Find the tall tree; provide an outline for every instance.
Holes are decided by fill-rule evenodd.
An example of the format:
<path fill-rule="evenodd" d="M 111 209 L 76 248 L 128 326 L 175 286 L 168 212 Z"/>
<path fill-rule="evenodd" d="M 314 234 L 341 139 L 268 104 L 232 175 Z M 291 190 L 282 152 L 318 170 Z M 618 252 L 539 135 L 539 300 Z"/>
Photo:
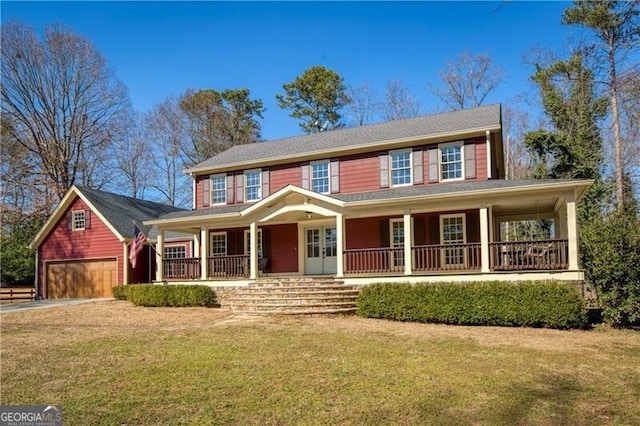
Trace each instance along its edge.
<path fill-rule="evenodd" d="M 118 171 L 118 178 L 116 183 L 121 192 L 126 192 L 130 196 L 134 198 L 143 198 L 146 190 L 153 185 L 154 178 L 153 159 L 155 154 L 152 150 L 143 115 L 138 113 L 133 115 L 126 128 L 126 134 L 115 142 L 111 153 Z"/>
<path fill-rule="evenodd" d="M 503 69 L 499 66 L 495 65 L 491 56 L 487 53 L 473 54 L 466 50 L 458 55 L 456 59 L 448 58 L 445 64 L 445 68 L 440 71 L 440 77 L 442 81 L 442 87 L 428 82 L 428 87 L 433 94 L 441 100 L 452 110 L 459 110 L 482 105 L 488 95 L 494 92 L 503 80 Z"/>
<path fill-rule="evenodd" d="M 619 83 L 620 67 L 628 64 L 628 55 L 635 50 L 640 40 L 640 12 L 637 1 L 600 0 L 594 1 L 579 0 L 574 2 L 574 5 L 566 10 L 563 16 L 563 23 L 583 26 L 593 31 L 598 41 L 597 45 L 604 53 L 608 67 L 608 76 L 607 83 L 609 90 L 611 110 L 615 147 L 616 169 L 616 193 L 618 209 L 622 209 L 624 204 L 624 175 L 622 137 L 621 132 L 619 98 Z M 630 64 L 633 68 L 638 66 L 637 57 Z"/>
<path fill-rule="evenodd" d="M 93 164 L 113 138 L 128 111 L 129 103 L 126 88 L 117 79 L 101 54 L 95 49 L 90 41 L 65 27 L 56 25 L 47 27 L 44 32 L 44 36 L 41 41 L 31 27 L 15 22 L 8 22 L 2 27 L 1 50 L 2 85 L 1 89 L 2 113 L 13 125 L 8 129 L 10 136 L 34 158 L 37 173 L 44 174 L 60 200 L 69 188 L 81 179 L 90 182 L 94 171 Z"/>
<path fill-rule="evenodd" d="M 293 82 L 283 84 L 284 94 L 277 94 L 276 98 L 280 108 L 291 110 L 290 116 L 301 120 L 299 126 L 307 133 L 313 133 L 343 127 L 345 123 L 341 122 L 342 117 L 340 110 L 350 102 L 343 79 L 338 73 L 322 66 L 313 66 L 305 71 L 301 76 L 296 77 Z"/>
<path fill-rule="evenodd" d="M 410 91 L 406 84 L 401 79 L 391 79 L 387 81 L 385 88 L 385 98 L 381 105 L 382 114 L 384 121 L 389 121 L 406 118 L 410 118 L 418 116 L 420 111 L 419 101 Z"/>
<path fill-rule="evenodd" d="M 148 112 L 145 119 L 146 134 L 156 150 L 154 157 L 154 168 L 156 172 L 151 187 L 155 191 L 160 194 L 161 201 L 172 205 L 187 206 L 187 200 L 191 198 L 188 178 L 181 172 L 186 162 L 183 156 L 188 139 L 187 124 L 183 113 L 179 106 L 180 99 L 174 95 L 170 95 Z"/>
<path fill-rule="evenodd" d="M 195 164 L 213 156 L 235 145 L 257 142 L 260 138 L 261 125 L 258 120 L 265 110 L 261 99 L 250 99 L 250 93 L 249 89 L 225 90 L 221 92 L 209 89 L 197 91 L 188 90 L 182 95 L 179 104 L 186 117 L 188 124 L 188 130 L 191 140 L 191 146 L 185 149 L 185 153 L 190 164 Z"/>

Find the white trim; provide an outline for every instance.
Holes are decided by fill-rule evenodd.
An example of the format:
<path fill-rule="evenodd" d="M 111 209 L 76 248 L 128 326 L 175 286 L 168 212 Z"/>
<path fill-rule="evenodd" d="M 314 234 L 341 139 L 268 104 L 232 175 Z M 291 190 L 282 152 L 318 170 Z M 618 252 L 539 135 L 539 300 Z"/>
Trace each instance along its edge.
<path fill-rule="evenodd" d="M 309 163 L 309 190 L 319 194 L 327 195 L 331 194 L 331 167 L 330 160 L 317 160 Z M 325 164 L 327 169 L 327 176 L 326 178 L 328 183 L 327 188 L 327 192 L 318 192 L 313 190 L 313 184 L 314 180 L 313 175 L 313 169 L 314 165 L 318 165 L 319 164 Z"/>
<path fill-rule="evenodd" d="M 244 202 L 249 203 L 253 203 L 262 200 L 263 196 L 262 191 L 262 169 L 257 168 L 255 169 L 245 170 L 243 174 L 243 180 Z M 247 194 L 247 188 L 248 190 L 247 182 L 248 174 L 257 174 L 259 178 L 259 182 L 257 186 L 258 190 L 258 198 L 249 200 Z"/>
<path fill-rule="evenodd" d="M 210 232 L 209 235 L 209 257 L 213 257 L 217 255 L 219 256 L 223 256 L 227 255 L 228 251 L 228 238 L 227 231 L 218 231 L 214 232 Z M 216 255 L 213 251 L 214 247 L 214 236 L 221 236 L 222 234 L 225 238 L 225 242 L 224 253 L 218 253 Z"/>
<path fill-rule="evenodd" d="M 487 166 L 487 179 L 491 179 L 492 177 L 492 153 L 490 135 L 490 131 L 488 130 L 485 132 L 486 136 L 486 148 L 487 154 L 486 152 L 487 160 L 486 162 Z"/>
<path fill-rule="evenodd" d="M 227 204 L 227 173 L 220 173 L 218 174 L 214 174 L 209 176 L 209 180 L 210 206 L 219 206 Z M 214 203 L 214 184 L 213 182 L 215 178 L 222 178 L 224 185 L 224 202 L 220 203 Z"/>
<path fill-rule="evenodd" d="M 71 231 L 82 231 L 86 230 L 86 212 L 83 208 L 82 210 L 73 210 L 69 213 L 71 213 Z M 82 215 L 82 220 L 83 226 L 81 227 L 76 227 L 76 215 L 78 215 L 81 213 Z"/>
<path fill-rule="evenodd" d="M 438 166 L 439 182 L 446 182 L 465 181 L 465 164 L 464 141 L 454 141 L 452 142 L 443 143 L 438 145 Z M 444 179 L 442 169 L 442 148 L 448 147 L 450 146 L 456 146 L 460 147 L 460 157 L 461 177 L 455 178 Z"/>
<path fill-rule="evenodd" d="M 244 232 L 244 243 L 243 241 L 244 252 L 243 250 L 244 255 L 249 255 L 250 253 L 249 247 L 247 245 L 248 238 L 251 233 L 250 229 L 245 229 Z M 263 246 L 262 233 L 262 228 L 258 228 L 260 229 L 257 229 L 258 240 L 257 241 L 259 242 L 258 247 L 258 253 L 259 257 L 261 257 L 263 253 L 263 249 L 262 244 Z"/>
<path fill-rule="evenodd" d="M 389 187 L 392 188 L 411 186 L 413 185 L 413 148 L 409 148 L 393 150 L 388 152 L 388 158 L 389 164 L 388 168 L 389 176 Z M 393 179 L 393 155 L 402 153 L 409 153 L 409 182 L 401 184 L 394 184 Z"/>

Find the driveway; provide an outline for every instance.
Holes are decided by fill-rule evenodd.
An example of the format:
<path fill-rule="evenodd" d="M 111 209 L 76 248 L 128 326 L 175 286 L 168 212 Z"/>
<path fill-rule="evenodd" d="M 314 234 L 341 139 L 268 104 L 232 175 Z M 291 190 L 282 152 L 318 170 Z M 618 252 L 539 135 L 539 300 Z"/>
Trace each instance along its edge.
<path fill-rule="evenodd" d="M 0 304 L 0 313 L 14 312 L 39 309 L 51 308 L 51 307 L 75 305 L 100 301 L 115 300 L 112 298 L 95 298 L 93 299 L 61 299 L 41 300 L 30 302 L 4 303 Z"/>

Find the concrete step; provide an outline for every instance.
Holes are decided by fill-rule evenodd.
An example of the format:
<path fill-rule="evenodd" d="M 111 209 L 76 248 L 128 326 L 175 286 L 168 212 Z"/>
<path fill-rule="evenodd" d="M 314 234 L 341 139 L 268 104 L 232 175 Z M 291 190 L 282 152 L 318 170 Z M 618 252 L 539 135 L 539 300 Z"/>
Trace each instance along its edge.
<path fill-rule="evenodd" d="M 357 296 L 360 290 L 347 287 L 324 288 L 320 289 L 316 287 L 292 288 L 294 287 L 272 288 L 250 288 L 241 288 L 236 291 L 236 295 L 254 295 L 259 296 L 280 295 L 283 297 L 296 297 L 296 295 L 311 295 L 320 296 L 325 295 L 329 296 L 338 295 L 353 295 Z"/>
<path fill-rule="evenodd" d="M 257 298 L 249 297 L 237 297 L 229 300 L 234 305 L 251 305 L 255 306 L 260 305 L 268 305 L 273 304 L 293 306 L 298 305 L 327 304 L 341 303 L 355 305 L 357 297 L 324 297 L 322 298 L 301 296 L 297 298 L 285 298 L 287 299 L 276 297 Z"/>

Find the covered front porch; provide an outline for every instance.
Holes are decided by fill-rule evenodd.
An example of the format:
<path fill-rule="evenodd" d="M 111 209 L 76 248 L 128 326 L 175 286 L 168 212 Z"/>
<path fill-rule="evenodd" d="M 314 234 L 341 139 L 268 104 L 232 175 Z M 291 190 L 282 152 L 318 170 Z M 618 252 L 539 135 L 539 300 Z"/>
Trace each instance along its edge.
<path fill-rule="evenodd" d="M 204 215 L 197 211 L 169 226 L 165 223 L 157 223 L 158 281 L 248 281 L 264 275 L 275 276 L 329 275 L 358 280 L 388 276 L 413 277 L 463 276 L 471 280 L 504 275 L 523 274 L 548 278 L 550 273 L 562 273 L 564 278 L 579 280 L 583 277 L 578 265 L 576 203 L 586 186 L 541 184 L 500 191 L 460 193 L 417 196 L 396 189 L 396 197 L 362 201 L 352 196 L 330 196 L 318 194 L 291 185 L 252 205 L 221 207 L 218 214 Z M 193 237 L 193 256 L 186 258 L 161 258 L 159 253 L 164 253 L 164 234 L 169 231 L 189 232 Z M 517 221 L 545 221 L 545 232 L 532 234 L 514 233 L 508 226 Z"/>

